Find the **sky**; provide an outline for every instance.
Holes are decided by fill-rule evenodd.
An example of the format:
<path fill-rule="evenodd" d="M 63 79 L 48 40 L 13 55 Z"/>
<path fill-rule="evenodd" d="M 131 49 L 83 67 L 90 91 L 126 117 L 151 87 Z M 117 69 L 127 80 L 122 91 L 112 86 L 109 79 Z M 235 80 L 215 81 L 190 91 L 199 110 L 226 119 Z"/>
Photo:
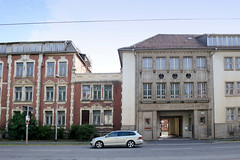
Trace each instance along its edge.
<path fill-rule="evenodd" d="M 75 45 L 79 48 L 81 52 L 87 55 L 92 60 L 92 73 L 105 73 L 120 72 L 120 63 L 118 53 L 118 48 L 127 47 L 158 34 L 196 34 L 215 33 L 222 34 L 226 33 L 233 34 L 240 34 L 240 0 L 203 0 L 199 1 L 189 0 L 101 0 L 0 0 L 0 42 L 36 41 L 59 40 L 72 40 Z M 187 19 L 191 20 L 175 20 L 124 22 L 80 23 L 58 24 L 32 25 L 1 25 L 1 24 L 62 21 L 81 21 L 104 20 L 114 20 L 147 19 Z M 221 19 L 208 20 L 203 18 L 220 18 Z"/>

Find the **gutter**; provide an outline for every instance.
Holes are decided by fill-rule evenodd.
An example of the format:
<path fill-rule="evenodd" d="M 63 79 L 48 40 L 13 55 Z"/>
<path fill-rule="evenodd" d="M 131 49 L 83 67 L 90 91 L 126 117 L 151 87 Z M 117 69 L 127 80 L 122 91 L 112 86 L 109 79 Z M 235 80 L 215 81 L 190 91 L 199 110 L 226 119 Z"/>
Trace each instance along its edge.
<path fill-rule="evenodd" d="M 213 132 L 213 137 L 215 140 L 215 105 L 214 90 L 214 76 L 213 61 L 213 56 L 218 50 L 218 48 L 215 48 L 215 49 L 211 54 L 210 56 L 212 61 L 211 63 L 212 65 L 212 70 L 211 68 L 212 72 L 212 80 L 213 78 L 212 83 L 212 124 L 213 130 L 212 128 Z"/>
<path fill-rule="evenodd" d="M 137 130 L 137 101 L 136 103 L 137 97 L 137 57 L 134 47 L 132 50 L 133 54 L 134 52 L 135 60 L 135 121 L 134 130 Z"/>

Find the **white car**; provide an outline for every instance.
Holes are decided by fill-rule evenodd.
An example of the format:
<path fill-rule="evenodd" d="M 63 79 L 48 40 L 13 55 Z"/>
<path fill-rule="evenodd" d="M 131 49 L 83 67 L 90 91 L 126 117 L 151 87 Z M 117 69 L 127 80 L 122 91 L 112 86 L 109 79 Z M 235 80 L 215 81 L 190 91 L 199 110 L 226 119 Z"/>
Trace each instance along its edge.
<path fill-rule="evenodd" d="M 115 131 L 111 132 L 108 134 L 102 137 L 98 137 L 91 140 L 90 145 L 97 148 L 101 148 L 105 146 L 127 146 L 128 148 L 132 148 L 136 145 L 144 144 L 143 143 L 142 135 L 141 135 L 136 131 L 124 131 L 118 130 L 120 131 Z"/>

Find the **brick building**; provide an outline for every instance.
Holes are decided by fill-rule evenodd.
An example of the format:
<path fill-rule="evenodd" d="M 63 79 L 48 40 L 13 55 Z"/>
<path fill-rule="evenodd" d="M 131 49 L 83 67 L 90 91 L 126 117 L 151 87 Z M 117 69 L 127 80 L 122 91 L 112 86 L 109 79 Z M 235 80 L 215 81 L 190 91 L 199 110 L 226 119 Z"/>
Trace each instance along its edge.
<path fill-rule="evenodd" d="M 57 86 L 59 86 L 59 97 L 58 124 L 66 128 L 73 124 L 73 119 L 74 103 L 74 85 L 72 82 L 73 75 L 77 73 L 87 73 L 91 72 L 91 65 L 87 57 L 78 50 L 71 41 L 45 41 L 43 42 L 22 42 L 0 43 L 0 72 L 1 76 L 0 86 L 1 90 L 0 103 L 0 124 L 2 128 L 7 128 L 7 121 L 17 112 L 22 112 L 22 106 L 25 105 L 31 106 L 34 110 L 33 115 L 40 125 L 49 125 L 51 126 L 55 124 L 56 106 L 56 100 Z M 57 84 L 59 80 L 59 85 Z"/>

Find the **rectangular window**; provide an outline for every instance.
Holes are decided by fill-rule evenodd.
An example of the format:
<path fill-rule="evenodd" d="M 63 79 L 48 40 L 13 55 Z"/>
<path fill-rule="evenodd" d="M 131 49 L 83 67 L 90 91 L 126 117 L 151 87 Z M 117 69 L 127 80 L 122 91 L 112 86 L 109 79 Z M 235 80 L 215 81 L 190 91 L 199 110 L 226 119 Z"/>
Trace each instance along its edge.
<path fill-rule="evenodd" d="M 165 70 L 166 68 L 166 58 L 160 57 L 162 58 L 158 57 L 160 58 L 156 58 L 156 69 L 159 70 Z"/>
<path fill-rule="evenodd" d="M 32 95 L 33 95 L 32 91 L 32 87 L 25 87 L 25 100 L 28 101 L 32 101 Z"/>
<path fill-rule="evenodd" d="M 179 68 L 179 58 L 177 57 L 171 57 L 170 60 L 170 69 L 173 70 L 178 70 Z"/>
<path fill-rule="evenodd" d="M 201 82 L 197 84 L 198 86 L 198 97 L 203 98 L 207 97 L 207 83 L 203 83 Z"/>
<path fill-rule="evenodd" d="M 17 64 L 16 71 L 16 77 L 22 77 L 23 75 L 23 63 L 17 63 L 16 66 Z"/>
<path fill-rule="evenodd" d="M 227 121 L 234 121 L 235 119 L 235 109 L 233 108 L 227 108 Z"/>
<path fill-rule="evenodd" d="M 193 96 L 193 83 L 184 83 L 184 98 L 192 98 Z"/>
<path fill-rule="evenodd" d="M 66 101 L 66 86 L 59 86 L 59 101 Z"/>
<path fill-rule="evenodd" d="M 226 85 L 226 95 L 234 95 L 234 83 L 232 82 L 227 82 Z"/>
<path fill-rule="evenodd" d="M 46 87 L 46 101 L 53 101 L 53 87 Z"/>
<path fill-rule="evenodd" d="M 59 76 L 66 76 L 67 74 L 67 62 L 60 62 L 59 65 Z"/>
<path fill-rule="evenodd" d="M 34 66 L 33 68 L 34 64 L 33 62 L 27 62 L 27 69 L 26 76 L 30 76 L 28 77 L 33 76 L 33 70 Z"/>
<path fill-rule="evenodd" d="M 142 59 L 142 66 L 143 70 L 148 70 L 152 69 L 152 58 L 146 58 L 146 57 Z"/>
<path fill-rule="evenodd" d="M 171 98 L 179 98 L 180 96 L 180 90 L 179 83 L 172 83 L 170 87 L 171 87 Z"/>
<path fill-rule="evenodd" d="M 238 119 L 240 122 L 240 108 L 238 108 Z"/>
<path fill-rule="evenodd" d="M 240 95 L 240 82 L 237 82 L 237 94 Z"/>
<path fill-rule="evenodd" d="M 94 110 L 93 113 L 93 125 L 100 125 L 100 114 L 101 116 L 100 112 L 101 114 L 100 110 Z"/>
<path fill-rule="evenodd" d="M 197 57 L 197 69 L 205 69 L 206 67 L 206 58 L 204 57 Z"/>
<path fill-rule="evenodd" d="M 240 69 L 240 57 L 236 57 L 235 60 L 235 69 Z"/>
<path fill-rule="evenodd" d="M 3 66 L 1 62 L 0 64 L 0 78 L 2 78 L 2 70 L 3 72 L 2 66 Z"/>
<path fill-rule="evenodd" d="M 107 125 L 111 125 L 112 123 L 112 111 L 110 110 L 104 110 L 104 124 Z"/>
<path fill-rule="evenodd" d="M 21 101 L 22 99 L 22 87 L 15 87 L 15 101 Z"/>
<path fill-rule="evenodd" d="M 232 58 L 231 57 L 228 57 L 224 58 L 224 69 L 228 70 L 232 70 L 233 68 Z"/>
<path fill-rule="evenodd" d="M 143 84 L 143 98 L 146 99 L 151 99 L 152 97 L 152 84 L 148 83 L 144 83 L 146 84 Z"/>
<path fill-rule="evenodd" d="M 54 76 L 54 70 L 55 70 L 54 66 L 54 62 L 47 62 L 47 76 Z"/>
<path fill-rule="evenodd" d="M 94 100 L 100 100 L 101 98 L 101 85 L 94 85 L 93 88 L 94 96 Z"/>
<path fill-rule="evenodd" d="M 112 86 L 110 85 L 105 85 L 104 88 L 104 99 L 107 100 L 111 100 L 112 98 Z"/>
<path fill-rule="evenodd" d="M 65 111 L 58 111 L 58 125 L 61 126 L 65 126 Z"/>
<path fill-rule="evenodd" d="M 238 119 L 240 122 L 240 108 L 238 108 Z"/>
<path fill-rule="evenodd" d="M 83 85 L 82 88 L 82 99 L 85 100 L 89 100 L 90 98 L 90 86 L 88 85 Z"/>
<path fill-rule="evenodd" d="M 52 120 L 53 118 L 52 111 L 46 111 L 45 114 L 45 125 L 50 126 L 52 126 Z"/>
<path fill-rule="evenodd" d="M 183 69 L 187 70 L 191 70 L 192 68 L 193 62 L 193 58 L 191 57 L 184 57 L 183 60 Z"/>
<path fill-rule="evenodd" d="M 157 98 L 166 98 L 166 84 L 164 83 L 157 83 Z"/>

